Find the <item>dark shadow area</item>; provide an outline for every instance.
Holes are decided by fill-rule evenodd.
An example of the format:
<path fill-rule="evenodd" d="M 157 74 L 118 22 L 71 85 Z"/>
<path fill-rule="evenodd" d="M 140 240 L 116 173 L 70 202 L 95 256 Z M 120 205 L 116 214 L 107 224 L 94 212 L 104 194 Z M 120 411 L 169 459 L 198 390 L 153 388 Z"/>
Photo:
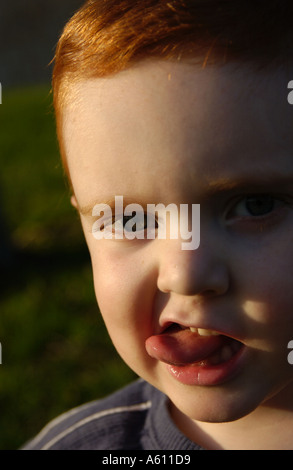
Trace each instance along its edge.
<path fill-rule="evenodd" d="M 1 1 L 0 28 L 0 54 L 1 58 L 0 69 L 0 80 L 4 88 L 12 86 L 45 82 L 50 81 L 51 71 L 49 64 L 54 56 L 54 50 L 58 39 L 65 23 L 72 15 L 84 2 L 83 0 L 25 0 L 14 0 L 13 2 Z"/>
<path fill-rule="evenodd" d="M 1 278 L 0 289 L 0 299 L 20 289 L 24 289 L 31 279 L 41 276 L 49 279 L 54 273 L 63 270 L 66 266 L 66 271 L 71 270 L 78 270 L 85 266 L 90 264 L 90 257 L 86 245 L 74 246 L 70 246 L 67 250 L 59 247 L 56 243 L 56 249 L 52 251 L 37 252 L 29 249 L 23 250 L 16 249 L 9 242 L 9 252 L 4 258 L 3 264 L 0 267 Z"/>

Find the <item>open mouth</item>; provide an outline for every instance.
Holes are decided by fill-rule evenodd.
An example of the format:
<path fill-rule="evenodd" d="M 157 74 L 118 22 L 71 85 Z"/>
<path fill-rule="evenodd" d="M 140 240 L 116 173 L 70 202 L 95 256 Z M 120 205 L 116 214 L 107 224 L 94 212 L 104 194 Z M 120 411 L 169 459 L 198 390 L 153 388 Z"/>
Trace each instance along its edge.
<path fill-rule="evenodd" d="M 204 372 L 210 376 L 213 371 L 215 376 L 227 374 L 230 367 L 236 360 L 241 350 L 244 349 L 244 344 L 233 338 L 215 331 L 190 327 L 185 327 L 176 323 L 172 323 L 160 334 L 149 337 L 146 341 L 146 350 L 151 357 L 169 365 L 173 371 L 180 371 L 180 376 L 183 376 L 183 371 L 188 372 L 188 378 L 192 373 L 198 377 L 199 373 L 203 376 Z"/>
<path fill-rule="evenodd" d="M 192 327 L 187 327 L 174 323 L 170 323 L 160 334 L 151 336 L 146 340 L 145 345 L 147 353 L 153 358 L 165 364 L 168 371 L 176 380 L 186 385 L 201 385 L 208 386 L 221 385 L 231 379 L 241 371 L 245 363 L 248 351 L 242 342 L 216 331 Z"/>

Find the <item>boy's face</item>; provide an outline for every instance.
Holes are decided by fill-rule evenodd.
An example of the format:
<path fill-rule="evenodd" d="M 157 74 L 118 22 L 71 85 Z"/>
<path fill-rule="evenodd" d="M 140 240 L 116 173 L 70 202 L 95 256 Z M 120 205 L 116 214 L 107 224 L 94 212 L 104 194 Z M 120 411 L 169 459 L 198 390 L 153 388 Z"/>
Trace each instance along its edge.
<path fill-rule="evenodd" d="M 65 145 L 73 187 L 92 261 L 96 294 L 101 311 L 113 343 L 124 360 L 137 373 L 169 396 L 174 407 L 195 420 L 216 421 L 234 420 L 249 413 L 262 404 L 286 407 L 285 395 L 293 379 L 293 367 L 287 363 L 288 343 L 293 337 L 293 166 L 292 109 L 287 102 L 287 77 L 281 73 L 252 73 L 244 66 L 202 69 L 194 64 L 148 61 L 111 78 L 91 80 L 80 85 L 78 99 L 66 109 L 64 125 Z M 201 242 L 197 250 L 182 250 L 182 239 L 96 239 L 92 233 L 92 226 L 96 218 L 91 215 L 94 204 L 108 202 L 120 194 L 126 201 L 141 204 L 200 204 Z M 189 328 L 213 330 L 221 334 L 202 338 Z"/>

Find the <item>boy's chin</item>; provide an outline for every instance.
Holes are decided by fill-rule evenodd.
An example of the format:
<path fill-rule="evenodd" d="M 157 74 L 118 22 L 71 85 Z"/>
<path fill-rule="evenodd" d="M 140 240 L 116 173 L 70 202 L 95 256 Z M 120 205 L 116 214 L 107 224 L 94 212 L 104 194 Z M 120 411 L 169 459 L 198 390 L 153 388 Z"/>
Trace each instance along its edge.
<path fill-rule="evenodd" d="M 180 406 L 180 408 L 172 403 L 171 406 L 171 414 L 173 417 L 182 414 L 193 421 L 203 422 L 210 423 L 224 423 L 233 422 L 245 417 L 255 410 L 255 406 L 250 406 L 243 408 L 239 409 L 239 406 L 233 406 L 233 404 L 225 406 L 219 404 L 215 405 L 210 404 L 206 406 L 204 404 L 197 406 L 188 406 L 186 403 L 184 406 Z"/>
<path fill-rule="evenodd" d="M 170 410 L 173 417 L 179 417 L 181 414 L 194 421 L 213 423 L 222 423 L 233 422 L 245 417 L 254 411 L 263 402 L 263 393 L 259 392 L 245 394 L 240 392 L 230 391 L 226 388 L 216 387 L 192 387 L 194 391 L 188 390 L 187 392 L 182 389 L 180 394 L 168 393 L 170 401 Z"/>

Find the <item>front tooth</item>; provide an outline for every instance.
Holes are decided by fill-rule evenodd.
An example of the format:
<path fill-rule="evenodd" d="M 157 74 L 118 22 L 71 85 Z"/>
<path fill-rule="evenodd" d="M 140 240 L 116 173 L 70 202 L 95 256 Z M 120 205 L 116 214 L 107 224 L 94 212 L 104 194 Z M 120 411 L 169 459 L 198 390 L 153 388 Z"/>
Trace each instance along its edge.
<path fill-rule="evenodd" d="M 206 329 L 198 328 L 198 334 L 201 336 L 205 336 L 218 335 L 220 334 L 215 331 Z"/>
<path fill-rule="evenodd" d="M 190 327 L 190 331 L 193 332 L 197 333 L 198 331 L 198 329 L 196 328 Z"/>

